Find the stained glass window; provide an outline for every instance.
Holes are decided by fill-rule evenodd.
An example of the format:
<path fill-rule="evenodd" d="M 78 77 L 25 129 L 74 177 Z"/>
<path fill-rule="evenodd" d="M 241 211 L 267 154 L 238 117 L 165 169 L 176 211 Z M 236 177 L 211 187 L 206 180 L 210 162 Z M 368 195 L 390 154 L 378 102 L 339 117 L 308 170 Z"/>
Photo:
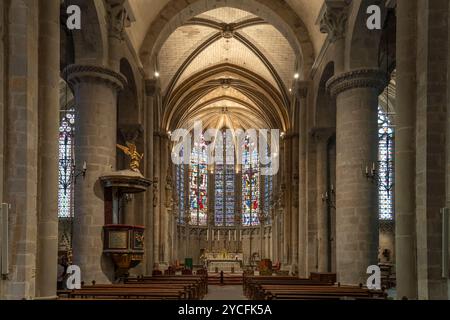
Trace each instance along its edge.
<path fill-rule="evenodd" d="M 394 165 L 393 161 L 394 143 L 394 131 L 388 114 L 381 108 L 378 109 L 378 126 L 379 150 L 378 154 L 379 170 L 379 185 L 378 189 L 379 195 L 379 218 L 382 220 L 393 220 L 393 198 L 394 176 Z"/>
<path fill-rule="evenodd" d="M 194 145 L 192 149 L 190 165 L 190 178 L 189 193 L 190 211 L 191 219 L 190 224 L 203 226 L 207 225 L 207 194 L 208 174 L 207 147 L 203 137 L 198 141 L 194 141 Z"/>
<path fill-rule="evenodd" d="M 248 136 L 244 140 L 244 144 L 242 150 L 242 222 L 243 226 L 252 226 L 260 224 L 258 218 L 260 210 L 259 204 L 260 200 L 260 190 L 259 169 L 258 148 L 254 145 L 258 142 L 252 141 Z"/>
<path fill-rule="evenodd" d="M 59 181 L 58 204 L 58 217 L 73 217 L 73 201 L 72 176 L 74 160 L 74 143 L 73 145 L 74 137 L 75 113 L 73 108 L 71 109 L 62 111 L 59 133 Z"/>
<path fill-rule="evenodd" d="M 219 133 L 215 149 L 216 154 L 215 175 L 215 226 L 230 226 L 234 225 L 235 207 L 235 171 L 233 138 L 231 132 L 223 130 Z"/>

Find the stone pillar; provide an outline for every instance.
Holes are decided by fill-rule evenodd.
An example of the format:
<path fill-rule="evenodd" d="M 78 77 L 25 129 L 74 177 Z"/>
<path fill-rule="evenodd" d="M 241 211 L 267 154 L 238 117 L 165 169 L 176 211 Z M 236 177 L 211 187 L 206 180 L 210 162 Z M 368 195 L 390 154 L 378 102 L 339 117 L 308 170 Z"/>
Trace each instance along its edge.
<path fill-rule="evenodd" d="M 4 152 L 6 132 L 5 119 L 5 85 L 6 81 L 5 62 L 5 58 L 6 49 L 4 41 L 5 37 L 7 33 L 5 29 L 6 22 L 5 19 L 5 1 L 0 2 L 0 67 L 0 116 L 0 155 L 0 203 L 3 203 L 4 179 Z M 0 299 L 2 296 L 2 284 L 0 279 Z"/>
<path fill-rule="evenodd" d="M 162 227 L 163 255 L 163 259 L 165 263 L 170 264 L 171 250 L 172 234 L 171 223 L 173 212 L 173 200 L 172 195 L 173 191 L 172 176 L 172 172 L 170 164 L 168 163 L 169 159 L 168 153 L 169 149 L 169 139 L 167 135 L 165 135 L 162 142 L 162 151 L 160 156 L 164 161 L 165 182 L 164 189 L 164 203 L 162 220 L 163 222 Z"/>
<path fill-rule="evenodd" d="M 397 6 L 397 73 L 396 104 L 395 109 L 396 113 L 395 150 L 395 236 L 397 298 L 407 297 L 409 299 L 417 299 L 417 285 L 415 229 L 416 220 L 415 213 L 415 129 L 416 89 L 416 39 L 417 35 L 415 31 L 417 20 L 417 1 L 398 1 Z"/>
<path fill-rule="evenodd" d="M 448 62 L 448 16 L 449 2 L 445 0 L 438 0 L 434 1 L 417 1 L 417 37 L 416 78 L 417 84 L 416 115 L 416 177 L 415 181 L 416 191 L 416 221 L 417 257 L 418 299 L 448 299 L 450 292 L 450 281 L 442 277 L 442 216 L 439 210 L 446 206 L 445 178 L 446 148 L 445 143 L 447 126 L 446 115 L 448 72 L 445 67 Z M 397 251 L 397 257 L 401 253 Z"/>
<path fill-rule="evenodd" d="M 298 264 L 298 248 L 299 242 L 298 235 L 299 227 L 298 229 L 299 217 L 299 197 L 298 190 L 299 178 L 298 174 L 299 170 L 299 139 L 298 132 L 294 132 L 292 136 L 291 143 L 291 171 L 292 173 L 290 177 L 291 181 L 291 219 L 291 264 L 296 265 Z"/>
<path fill-rule="evenodd" d="M 333 52 L 333 57 L 335 74 L 339 74 L 345 71 L 345 35 L 348 16 L 348 6 L 345 1 L 339 0 L 326 0 L 324 4 L 325 8 L 322 12 L 322 14 L 319 18 L 320 22 L 320 31 L 323 33 L 327 33 Z"/>
<path fill-rule="evenodd" d="M 131 22 L 124 5 L 125 0 L 106 0 L 105 4 L 107 12 L 108 32 L 108 60 L 109 66 L 112 70 L 116 71 L 120 71 L 120 59 L 123 57 L 125 28 L 130 26 Z"/>
<path fill-rule="evenodd" d="M 39 158 L 38 203 L 38 253 L 36 281 L 36 295 L 40 297 L 56 297 L 57 260 L 58 246 L 58 171 L 59 145 L 58 141 L 60 108 L 59 99 L 60 63 L 60 2 L 39 0 L 39 7 L 39 126 Z"/>
<path fill-rule="evenodd" d="M 316 202 L 317 208 L 317 222 L 318 268 L 318 272 L 330 272 L 329 267 L 329 246 L 330 246 L 328 218 L 328 205 L 327 198 L 331 200 L 332 196 L 327 175 L 328 167 L 327 159 L 328 147 L 328 140 L 333 132 L 329 129 L 324 128 L 314 129 L 314 136 L 316 143 L 316 159 L 317 163 L 316 168 L 317 190 Z"/>
<path fill-rule="evenodd" d="M 155 182 L 154 187 L 155 195 L 153 205 L 155 209 L 154 220 L 154 233 L 153 237 L 154 241 L 154 262 L 159 264 L 162 260 L 161 253 L 161 248 L 162 244 L 161 239 L 161 207 L 163 204 L 163 200 L 161 196 L 161 189 L 164 189 L 164 182 L 161 173 L 161 136 L 160 132 L 155 130 L 154 135 L 154 180 Z"/>
<path fill-rule="evenodd" d="M 307 106 L 308 86 L 308 82 L 298 82 L 297 97 L 299 100 L 299 109 L 300 107 L 299 116 L 299 171 L 298 175 L 299 179 L 299 206 L 298 229 L 299 227 L 298 236 L 298 272 L 300 278 L 307 278 L 307 240 L 308 230 L 307 207 L 307 175 L 306 168 L 307 146 Z"/>
<path fill-rule="evenodd" d="M 5 7 L 8 11 L 6 15 L 7 22 L 2 28 L 6 27 L 7 33 L 4 38 L 6 49 L 5 56 L 5 72 L 8 78 L 5 91 L 5 120 L 6 126 L 1 128 L 7 130 L 5 145 L 8 149 L 4 157 L 6 167 L 4 180 L 4 196 L 3 201 L 11 205 L 9 221 L 10 257 L 10 266 L 8 279 L 4 281 L 4 299 L 27 299 L 35 296 L 35 274 L 37 251 L 37 201 L 38 157 L 38 57 L 39 31 L 38 14 L 38 1 L 7 1 Z"/>
<path fill-rule="evenodd" d="M 377 121 L 378 97 L 387 83 L 386 73 L 376 69 L 360 69 L 334 76 L 327 83 L 327 88 L 336 99 L 337 111 L 336 133 L 337 131 L 336 197 L 337 262 L 338 281 L 344 284 L 354 284 L 365 283 L 367 278 L 366 270 L 369 265 L 377 264 L 378 250 L 378 204 L 376 183 L 365 177 L 365 166 L 369 166 L 369 171 L 378 159 L 378 126 Z"/>
<path fill-rule="evenodd" d="M 308 128 L 306 163 L 306 193 L 307 215 L 307 234 L 306 265 L 307 276 L 309 276 L 311 272 L 317 272 L 318 258 L 317 212 L 317 197 L 316 156 L 316 142 Z M 313 121 L 313 116 L 311 112 L 308 112 L 307 119 L 307 123 L 312 125 Z"/>
<path fill-rule="evenodd" d="M 87 282 L 94 280 L 98 283 L 106 283 L 112 279 L 113 269 L 112 262 L 102 255 L 103 244 L 102 239 L 102 229 L 105 222 L 104 215 L 104 202 L 103 187 L 99 181 L 99 177 L 116 169 L 117 105 L 117 91 L 122 89 L 126 81 L 124 76 L 111 70 L 102 67 L 82 65 L 69 65 L 64 72 L 65 77 L 73 88 L 77 110 L 75 150 L 77 168 L 82 168 L 84 162 L 87 162 L 87 170 L 85 179 L 78 180 L 75 186 L 75 209 L 73 242 L 74 258 L 74 264 L 79 265 L 82 271 L 82 279 Z"/>
<path fill-rule="evenodd" d="M 155 96 L 157 92 L 157 81 L 153 79 L 147 79 L 145 82 L 146 104 L 145 117 L 145 133 L 144 137 L 145 145 L 145 176 L 153 182 L 154 151 L 153 147 L 154 141 L 154 112 Z M 153 185 L 152 188 L 146 192 L 145 197 L 146 208 L 145 211 L 145 256 L 146 274 L 151 275 L 153 270 L 154 262 L 154 237 L 153 239 L 154 231 L 154 217 L 155 211 L 153 202 L 154 198 Z"/>
<path fill-rule="evenodd" d="M 276 213 L 275 202 L 275 198 L 272 202 L 270 210 L 271 210 L 271 219 L 272 223 L 271 228 L 272 231 L 271 236 L 271 242 L 270 246 L 271 250 L 271 258 L 274 264 L 275 263 L 280 259 L 278 259 L 277 246 L 279 241 L 278 240 L 278 236 L 277 232 L 278 228 L 278 219 Z"/>

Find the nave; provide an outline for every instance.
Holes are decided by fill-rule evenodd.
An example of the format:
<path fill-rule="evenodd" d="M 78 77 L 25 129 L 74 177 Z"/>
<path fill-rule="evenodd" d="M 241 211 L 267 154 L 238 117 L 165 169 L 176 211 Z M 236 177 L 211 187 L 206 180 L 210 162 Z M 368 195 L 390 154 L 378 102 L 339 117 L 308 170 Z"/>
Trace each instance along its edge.
<path fill-rule="evenodd" d="M 450 45 L 449 0 L 12 0 L 3 0 L 0 9 L 0 299 L 21 300 L 79 299 L 84 300 L 126 299 L 167 300 L 212 299 L 237 294 L 248 299 L 299 299 L 448 300 L 450 296 Z M 68 23 L 79 12 L 80 29 Z M 373 17 L 379 26 L 370 27 L 369 18 Z"/>

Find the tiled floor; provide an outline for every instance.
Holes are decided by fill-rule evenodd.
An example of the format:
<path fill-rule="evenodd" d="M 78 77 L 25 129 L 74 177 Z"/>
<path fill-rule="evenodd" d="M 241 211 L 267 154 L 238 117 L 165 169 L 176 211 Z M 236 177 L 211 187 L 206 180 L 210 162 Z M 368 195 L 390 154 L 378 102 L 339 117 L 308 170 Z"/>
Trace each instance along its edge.
<path fill-rule="evenodd" d="M 247 300 L 245 296 L 243 294 L 243 290 L 242 286 L 226 285 L 228 286 L 220 286 L 210 285 L 208 288 L 208 293 L 205 297 L 204 299 L 207 300 Z"/>

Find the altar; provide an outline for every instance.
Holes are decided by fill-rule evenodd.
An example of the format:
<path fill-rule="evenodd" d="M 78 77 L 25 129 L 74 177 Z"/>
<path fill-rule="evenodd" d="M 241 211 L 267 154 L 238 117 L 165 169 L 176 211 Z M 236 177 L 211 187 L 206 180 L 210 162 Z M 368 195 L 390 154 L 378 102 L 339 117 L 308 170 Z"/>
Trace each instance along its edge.
<path fill-rule="evenodd" d="M 229 253 L 225 251 L 219 252 L 221 253 L 215 252 L 208 252 L 204 254 L 204 261 L 206 265 L 208 272 L 222 271 L 227 272 L 238 272 L 242 271 L 243 263 L 243 253 Z"/>

